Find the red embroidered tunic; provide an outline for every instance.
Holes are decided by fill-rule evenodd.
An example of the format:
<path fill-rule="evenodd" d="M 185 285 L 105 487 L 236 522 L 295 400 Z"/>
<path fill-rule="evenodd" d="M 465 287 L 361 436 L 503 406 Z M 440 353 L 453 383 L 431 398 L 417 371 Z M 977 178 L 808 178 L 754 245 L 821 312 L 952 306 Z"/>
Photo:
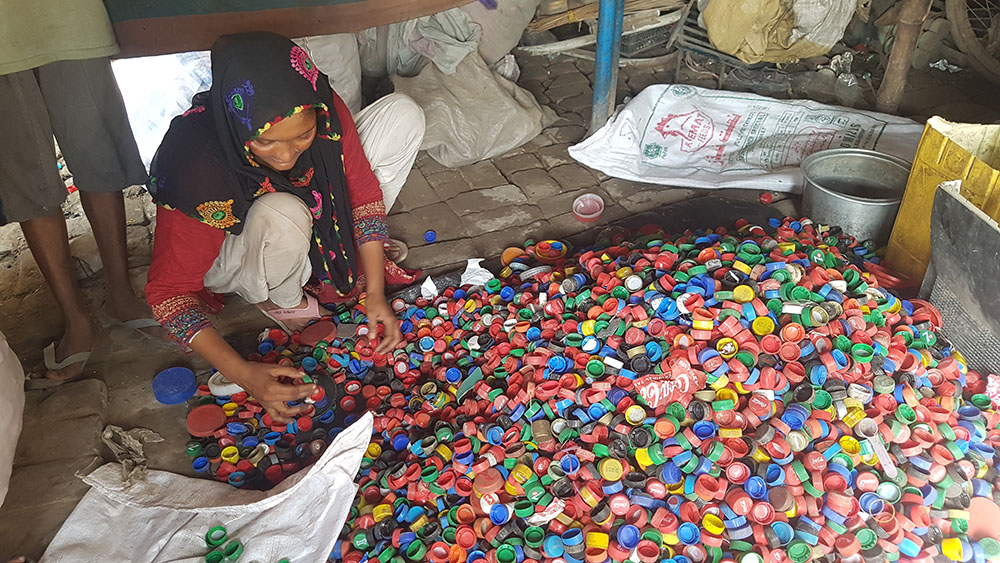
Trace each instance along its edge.
<path fill-rule="evenodd" d="M 226 233 L 179 211 L 159 206 L 157 212 L 152 264 L 149 269 L 145 295 L 157 321 L 185 348 L 193 337 L 201 330 L 212 325 L 206 315 L 217 313 L 222 305 L 221 300 L 204 287 L 204 277 L 218 256 Z M 340 97 L 334 94 L 335 107 L 342 126 L 342 143 L 347 182 L 353 211 L 355 245 L 360 246 L 367 242 L 388 240 L 385 208 L 379 183 L 363 150 L 352 116 Z"/>

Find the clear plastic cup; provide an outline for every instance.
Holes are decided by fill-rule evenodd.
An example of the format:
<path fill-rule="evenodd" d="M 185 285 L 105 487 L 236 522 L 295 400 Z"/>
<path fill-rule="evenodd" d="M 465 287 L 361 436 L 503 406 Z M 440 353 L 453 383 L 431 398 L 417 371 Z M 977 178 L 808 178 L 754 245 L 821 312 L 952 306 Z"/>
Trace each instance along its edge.
<path fill-rule="evenodd" d="M 572 205 L 572 211 L 576 219 L 582 222 L 588 223 L 597 221 L 602 216 L 605 205 L 603 198 L 596 194 L 592 193 L 585 193 L 575 199 Z"/>

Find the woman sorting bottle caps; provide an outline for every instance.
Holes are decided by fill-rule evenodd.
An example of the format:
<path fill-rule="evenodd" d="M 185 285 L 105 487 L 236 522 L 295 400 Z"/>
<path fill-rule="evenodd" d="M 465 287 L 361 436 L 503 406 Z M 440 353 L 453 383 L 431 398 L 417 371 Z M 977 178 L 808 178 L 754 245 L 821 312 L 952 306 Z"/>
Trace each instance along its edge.
<path fill-rule="evenodd" d="M 295 368 L 247 361 L 231 348 L 207 319 L 221 307 L 221 294 L 236 293 L 288 331 L 299 330 L 325 311 L 321 305 L 364 298 L 372 336 L 378 334 L 378 352 L 390 352 L 402 339 L 398 321 L 384 295 L 386 284 L 412 283 L 414 276 L 385 258 L 383 246 L 388 240 L 386 216 L 412 166 L 424 132 L 423 112 L 409 97 L 393 94 L 376 101 L 354 117 L 304 50 L 283 36 L 267 33 L 250 33 L 221 37 L 212 48 L 212 88 L 195 96 L 191 109 L 174 119 L 153 161 L 149 188 L 158 206 L 153 258 L 145 295 L 157 319 L 184 347 L 190 347 L 226 376 L 256 397 L 276 421 L 284 422 L 309 406 L 288 407 L 287 402 L 303 399 L 316 391 L 314 384 L 293 385 L 279 379 L 302 377 Z"/>

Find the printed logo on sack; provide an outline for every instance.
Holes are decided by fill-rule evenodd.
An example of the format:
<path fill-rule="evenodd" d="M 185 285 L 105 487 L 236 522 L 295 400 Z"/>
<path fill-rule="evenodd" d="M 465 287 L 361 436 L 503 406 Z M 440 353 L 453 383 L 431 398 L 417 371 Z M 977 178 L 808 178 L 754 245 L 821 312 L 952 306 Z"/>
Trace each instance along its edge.
<path fill-rule="evenodd" d="M 653 143 L 647 143 L 643 149 L 643 154 L 646 158 L 653 159 L 660 157 L 663 151 L 663 146 Z"/>
<path fill-rule="evenodd" d="M 704 113 L 695 110 L 684 114 L 669 114 L 660 120 L 654 129 L 665 138 L 675 137 L 680 139 L 680 151 L 694 153 L 704 148 L 713 138 L 715 126 L 711 117 Z"/>

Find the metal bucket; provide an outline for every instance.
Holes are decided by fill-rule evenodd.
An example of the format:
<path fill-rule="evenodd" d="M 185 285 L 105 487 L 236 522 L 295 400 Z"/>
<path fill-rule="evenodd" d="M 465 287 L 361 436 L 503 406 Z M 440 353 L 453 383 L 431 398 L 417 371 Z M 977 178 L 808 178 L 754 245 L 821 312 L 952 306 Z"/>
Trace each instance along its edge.
<path fill-rule="evenodd" d="M 846 234 L 853 236 L 860 241 L 873 240 L 881 247 L 887 243 L 905 189 L 912 164 L 900 158 L 870 150 L 839 148 L 824 150 L 810 155 L 800 164 L 805 180 L 803 195 L 803 210 L 806 215 L 817 222 L 841 227 Z"/>

